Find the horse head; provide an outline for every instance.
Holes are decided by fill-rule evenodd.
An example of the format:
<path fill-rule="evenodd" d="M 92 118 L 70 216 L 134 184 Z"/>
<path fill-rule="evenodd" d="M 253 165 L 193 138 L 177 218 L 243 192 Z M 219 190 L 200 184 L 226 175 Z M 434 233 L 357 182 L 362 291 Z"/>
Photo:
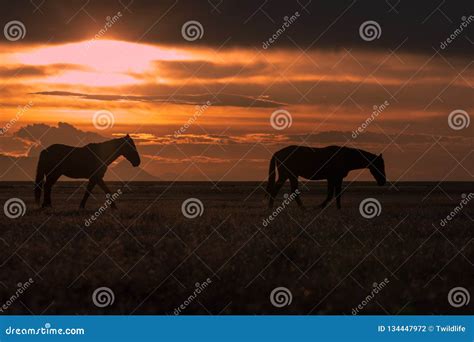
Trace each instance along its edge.
<path fill-rule="evenodd" d="M 385 185 L 386 181 L 385 167 L 384 162 L 382 155 L 381 153 L 380 155 L 376 156 L 376 157 L 369 166 L 369 170 L 379 186 L 381 186 Z"/>
<path fill-rule="evenodd" d="M 133 140 L 127 133 L 126 137 L 122 138 L 126 141 L 121 146 L 121 154 L 135 167 L 139 166 L 141 161 L 140 162 L 140 157 L 137 150 Z"/>

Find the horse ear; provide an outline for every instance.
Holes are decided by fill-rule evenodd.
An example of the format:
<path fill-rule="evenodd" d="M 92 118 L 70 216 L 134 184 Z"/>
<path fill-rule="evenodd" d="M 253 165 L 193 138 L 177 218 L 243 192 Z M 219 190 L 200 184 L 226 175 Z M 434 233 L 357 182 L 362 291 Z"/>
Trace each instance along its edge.
<path fill-rule="evenodd" d="M 383 158 L 382 155 L 383 154 L 379 154 L 378 158 L 379 156 L 379 158 Z"/>
<path fill-rule="evenodd" d="M 129 133 L 128 135 L 127 133 L 126 138 L 130 138 Z"/>

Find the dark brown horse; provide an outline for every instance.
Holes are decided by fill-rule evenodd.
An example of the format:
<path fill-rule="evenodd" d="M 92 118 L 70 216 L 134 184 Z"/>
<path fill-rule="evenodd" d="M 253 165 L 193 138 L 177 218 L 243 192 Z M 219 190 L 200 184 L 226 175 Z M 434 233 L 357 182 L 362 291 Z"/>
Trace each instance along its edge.
<path fill-rule="evenodd" d="M 270 163 L 267 190 L 269 197 L 269 207 L 273 207 L 274 199 L 285 182 L 289 178 L 293 194 L 298 188 L 298 176 L 308 179 L 315 180 L 327 179 L 328 185 L 328 191 L 326 200 L 319 206 L 323 209 L 333 197 L 335 191 L 336 197 L 337 207 L 341 209 L 341 191 L 343 178 L 346 177 L 351 170 L 368 168 L 379 186 L 385 185 L 386 181 L 384 162 L 381 154 L 378 156 L 363 150 L 337 146 L 330 146 L 322 148 L 316 148 L 300 146 L 289 146 L 278 151 L 273 155 Z M 296 200 L 299 207 L 303 206 L 298 194 Z M 278 169 L 278 179 L 275 185 L 275 168 Z"/>
<path fill-rule="evenodd" d="M 52 145 L 42 151 L 38 162 L 35 185 L 35 200 L 39 204 L 41 197 L 41 192 L 44 184 L 44 199 L 42 207 L 51 207 L 51 189 L 55 182 L 63 175 L 72 178 L 85 178 L 89 179 L 86 191 L 80 204 L 80 208 L 84 208 L 87 200 L 96 184 L 99 185 L 106 194 L 110 194 L 110 190 L 106 185 L 103 179 L 108 166 L 120 156 L 124 156 L 134 167 L 140 166 L 140 158 L 132 138 L 128 135 L 122 138 L 115 139 L 101 143 L 92 143 L 82 147 L 76 147 L 59 144 Z M 112 201 L 112 207 L 115 208 L 115 204 Z"/>

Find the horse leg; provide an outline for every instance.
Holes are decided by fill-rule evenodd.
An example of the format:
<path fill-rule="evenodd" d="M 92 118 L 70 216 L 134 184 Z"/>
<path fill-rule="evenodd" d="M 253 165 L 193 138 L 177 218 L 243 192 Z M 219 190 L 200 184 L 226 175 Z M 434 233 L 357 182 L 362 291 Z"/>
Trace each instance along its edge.
<path fill-rule="evenodd" d="M 52 187 L 57 180 L 58 180 L 60 176 L 58 175 L 47 175 L 45 184 L 44 185 L 44 198 L 42 206 L 43 208 L 52 206 L 51 199 L 51 193 Z"/>
<path fill-rule="evenodd" d="M 342 178 L 337 178 L 335 182 L 335 191 L 337 207 L 339 209 L 341 209 L 341 198 L 342 192 L 341 194 L 342 182 Z"/>
<path fill-rule="evenodd" d="M 292 177 L 290 177 L 291 191 L 293 193 L 297 196 L 296 197 L 295 199 L 300 208 L 304 208 L 299 194 L 295 192 L 298 190 L 298 178 L 294 176 Z"/>
<path fill-rule="evenodd" d="M 332 179 L 328 179 L 328 185 L 327 189 L 328 193 L 327 194 L 327 198 L 320 204 L 320 208 L 325 208 L 325 207 L 329 201 L 333 198 L 334 190 L 334 180 Z"/>
<path fill-rule="evenodd" d="M 84 194 L 83 198 L 80 204 L 80 208 L 83 209 L 85 208 L 86 201 L 87 201 L 92 191 L 96 184 L 96 181 L 91 179 L 90 179 L 87 185 L 86 190 Z"/>
<path fill-rule="evenodd" d="M 104 179 L 101 179 L 97 182 L 106 195 L 110 195 L 110 193 L 111 193 L 109 189 L 103 180 Z M 113 201 L 111 202 L 111 206 L 113 209 L 117 209 L 117 207 Z"/>
<path fill-rule="evenodd" d="M 286 182 L 287 178 L 286 176 L 280 176 L 276 183 L 273 191 L 270 196 L 269 204 L 269 208 L 273 208 L 274 200 L 284 183 Z"/>

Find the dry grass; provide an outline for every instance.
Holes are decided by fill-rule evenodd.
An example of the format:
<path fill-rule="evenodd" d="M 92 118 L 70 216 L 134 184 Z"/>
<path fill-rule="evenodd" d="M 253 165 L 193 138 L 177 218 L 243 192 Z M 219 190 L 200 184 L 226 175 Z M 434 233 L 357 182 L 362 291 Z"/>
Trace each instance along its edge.
<path fill-rule="evenodd" d="M 472 287 L 473 271 L 473 207 L 472 203 L 447 226 L 440 229 L 439 223 L 459 202 L 461 193 L 472 190 L 472 184 L 446 183 L 422 200 L 433 189 L 434 183 L 405 183 L 393 188 L 379 188 L 367 183 L 355 183 L 348 188 L 343 198 L 343 208 L 340 212 L 332 205 L 322 212 L 316 205 L 325 197 L 325 184 L 308 182 L 302 189 L 302 198 L 308 208 L 304 213 L 293 203 L 267 227 L 262 227 L 262 220 L 270 213 L 262 202 L 263 190 L 254 183 L 220 183 L 216 189 L 211 183 L 153 183 L 111 184 L 113 189 L 121 188 L 124 194 L 117 201 L 119 209 L 115 211 L 109 209 L 90 226 L 85 228 L 84 221 L 103 203 L 104 195 L 97 188 L 85 211 L 77 210 L 83 191 L 80 183 L 58 183 L 53 192 L 54 209 L 36 210 L 32 200 L 32 183 L 4 183 L 0 184 L 2 205 L 9 197 L 23 198 L 28 208 L 25 216 L 14 220 L 1 216 L 1 234 L 0 271 L 1 304 L 15 292 L 17 283 L 32 278 L 35 282 L 5 313 L 84 314 L 170 314 L 194 292 L 196 282 L 202 283 L 209 277 L 213 282 L 182 313 L 187 314 L 348 314 L 371 292 L 373 283 L 388 279 L 389 283 L 360 313 L 421 314 L 441 313 L 458 314 L 467 313 L 468 306 L 456 309 L 448 305 L 447 294 L 454 286 Z M 382 204 L 381 216 L 369 220 L 360 216 L 358 209 L 359 202 L 366 197 L 376 197 Z M 92 292 L 99 286 L 109 286 L 115 293 L 114 305 L 102 309 L 95 307 L 91 299 Z M 188 197 L 198 197 L 205 206 L 203 216 L 188 220 L 181 214 L 181 203 Z M 279 309 L 272 306 L 268 296 L 276 286 L 285 286 L 291 290 L 293 297 L 291 305 Z"/>

